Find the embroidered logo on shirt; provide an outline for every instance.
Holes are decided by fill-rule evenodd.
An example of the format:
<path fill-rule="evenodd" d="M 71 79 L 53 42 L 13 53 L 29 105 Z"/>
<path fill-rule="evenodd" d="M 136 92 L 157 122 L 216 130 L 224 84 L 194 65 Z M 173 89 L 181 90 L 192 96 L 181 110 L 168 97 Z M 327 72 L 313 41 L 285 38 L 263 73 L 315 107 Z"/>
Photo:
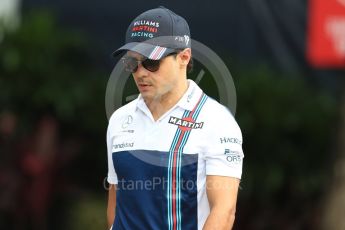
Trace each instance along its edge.
<path fill-rule="evenodd" d="M 134 142 L 129 143 L 123 142 L 125 143 L 114 143 L 112 146 L 113 152 L 115 149 L 119 149 L 132 147 L 134 146 Z"/>
<path fill-rule="evenodd" d="M 171 116 L 169 120 L 170 125 L 171 124 L 178 125 L 181 130 L 186 131 L 193 129 L 202 129 L 204 122 L 196 122 L 191 118 L 188 117 L 186 118 L 181 119 L 176 117 Z"/>
<path fill-rule="evenodd" d="M 130 115 L 128 115 L 126 119 L 123 121 L 122 126 L 123 129 L 127 128 L 133 121 L 133 117 Z"/>
<path fill-rule="evenodd" d="M 229 149 L 225 149 L 224 155 L 226 155 L 226 159 L 228 162 L 238 164 L 242 162 L 242 158 L 240 153 L 237 151 L 233 151 Z"/>
<path fill-rule="evenodd" d="M 228 137 L 222 137 L 224 138 L 220 138 L 220 142 L 221 144 L 228 143 L 232 143 L 242 145 L 242 140 L 239 140 L 241 139 L 230 137 L 232 138 Z"/>

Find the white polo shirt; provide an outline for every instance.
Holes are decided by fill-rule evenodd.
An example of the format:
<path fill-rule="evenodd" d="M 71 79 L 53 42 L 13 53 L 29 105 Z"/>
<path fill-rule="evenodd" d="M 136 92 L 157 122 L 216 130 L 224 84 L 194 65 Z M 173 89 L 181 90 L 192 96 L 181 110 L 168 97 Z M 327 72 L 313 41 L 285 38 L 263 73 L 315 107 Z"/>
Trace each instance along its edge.
<path fill-rule="evenodd" d="M 116 217 L 112 229 L 119 230 L 166 229 L 171 230 L 192 229 L 201 230 L 209 213 L 209 205 L 206 193 L 206 175 L 217 175 L 241 178 L 243 156 L 241 131 L 233 116 L 228 109 L 203 93 L 201 89 L 192 80 L 188 80 L 189 84 L 188 90 L 175 106 L 155 121 L 141 96 L 115 111 L 110 119 L 107 134 L 108 162 L 108 183 L 117 184 Z"/>

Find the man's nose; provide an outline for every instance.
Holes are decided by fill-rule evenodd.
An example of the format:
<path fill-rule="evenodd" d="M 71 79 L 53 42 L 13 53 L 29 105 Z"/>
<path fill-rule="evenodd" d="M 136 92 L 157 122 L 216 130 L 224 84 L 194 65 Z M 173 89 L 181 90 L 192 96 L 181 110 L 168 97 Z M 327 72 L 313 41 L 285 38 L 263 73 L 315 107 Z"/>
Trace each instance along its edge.
<path fill-rule="evenodd" d="M 135 71 L 135 75 L 142 77 L 146 77 L 149 73 L 149 71 L 143 67 L 144 66 L 140 63 L 138 63 L 138 67 L 136 73 Z"/>

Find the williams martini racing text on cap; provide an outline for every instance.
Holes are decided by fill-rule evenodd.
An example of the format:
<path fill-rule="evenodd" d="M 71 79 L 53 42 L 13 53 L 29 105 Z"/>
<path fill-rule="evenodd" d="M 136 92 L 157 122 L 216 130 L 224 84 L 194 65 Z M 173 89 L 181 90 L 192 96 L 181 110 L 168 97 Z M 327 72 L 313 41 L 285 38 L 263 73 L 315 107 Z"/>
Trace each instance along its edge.
<path fill-rule="evenodd" d="M 160 7 L 146 11 L 134 19 L 129 26 L 126 33 L 126 44 L 115 51 L 112 56 L 115 56 L 125 51 L 130 50 L 139 53 L 149 59 L 158 60 L 177 50 L 179 50 L 191 47 L 190 31 L 186 20 L 165 7 L 160 6 Z"/>

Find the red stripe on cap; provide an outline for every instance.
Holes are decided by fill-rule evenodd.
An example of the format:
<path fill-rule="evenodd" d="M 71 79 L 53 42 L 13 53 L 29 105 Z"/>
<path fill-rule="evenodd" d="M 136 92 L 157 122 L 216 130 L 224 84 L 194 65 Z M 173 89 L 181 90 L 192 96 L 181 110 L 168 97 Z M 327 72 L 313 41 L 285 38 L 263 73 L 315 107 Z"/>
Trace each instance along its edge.
<path fill-rule="evenodd" d="M 163 48 L 164 47 L 159 47 L 154 54 L 153 54 L 151 59 L 156 60 L 158 59 L 160 52 Z"/>

